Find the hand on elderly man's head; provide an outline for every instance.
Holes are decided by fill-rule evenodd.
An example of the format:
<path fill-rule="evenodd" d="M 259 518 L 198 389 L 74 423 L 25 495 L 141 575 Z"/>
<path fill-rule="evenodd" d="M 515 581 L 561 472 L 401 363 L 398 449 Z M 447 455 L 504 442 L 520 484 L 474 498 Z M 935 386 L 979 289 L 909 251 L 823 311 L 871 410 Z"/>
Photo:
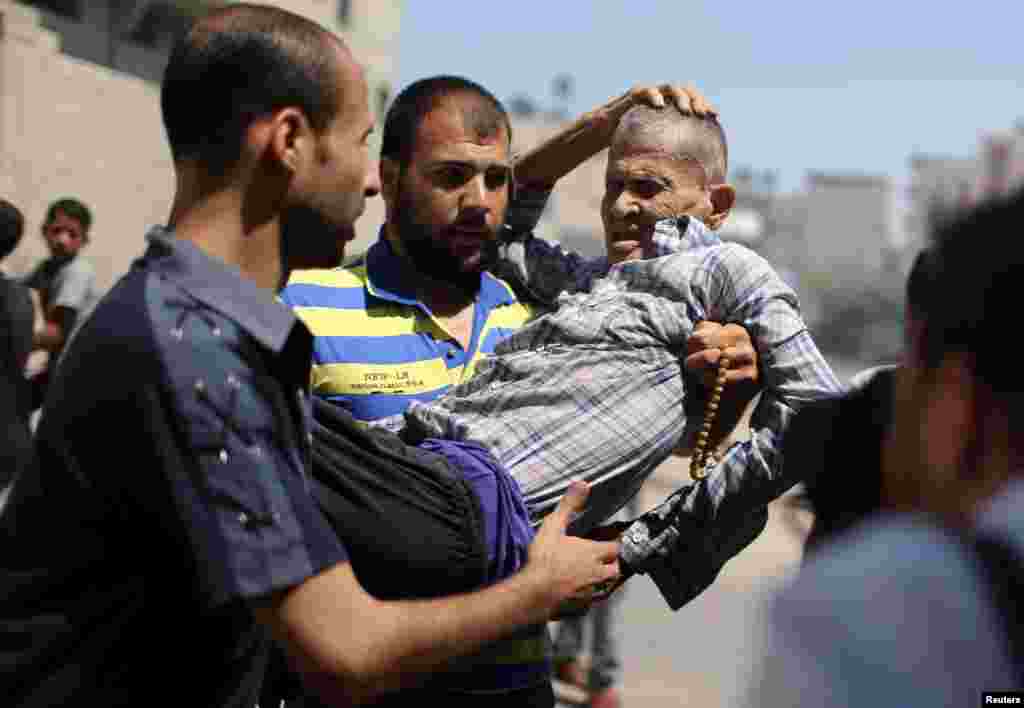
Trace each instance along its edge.
<path fill-rule="evenodd" d="M 657 108 L 662 108 L 668 106 L 674 106 L 684 115 L 711 116 L 717 116 L 717 111 L 698 90 L 691 85 L 685 87 L 671 84 L 664 84 L 656 86 L 647 86 L 635 87 L 629 93 L 632 105 L 645 105 Z"/>

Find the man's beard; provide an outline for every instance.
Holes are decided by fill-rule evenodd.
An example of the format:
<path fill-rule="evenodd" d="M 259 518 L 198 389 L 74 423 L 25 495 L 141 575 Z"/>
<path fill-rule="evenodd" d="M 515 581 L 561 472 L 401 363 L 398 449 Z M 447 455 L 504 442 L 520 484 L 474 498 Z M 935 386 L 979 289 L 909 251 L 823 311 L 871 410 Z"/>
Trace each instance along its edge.
<path fill-rule="evenodd" d="M 417 271 L 433 280 L 449 284 L 467 295 L 475 295 L 480 289 L 480 275 L 486 266 L 488 249 L 486 243 L 481 250 L 481 259 L 479 264 L 464 270 L 458 258 L 444 240 L 443 230 L 420 222 L 415 217 L 415 207 L 408 195 L 404 193 L 399 196 L 395 219 L 395 223 L 397 234 L 405 253 Z"/>

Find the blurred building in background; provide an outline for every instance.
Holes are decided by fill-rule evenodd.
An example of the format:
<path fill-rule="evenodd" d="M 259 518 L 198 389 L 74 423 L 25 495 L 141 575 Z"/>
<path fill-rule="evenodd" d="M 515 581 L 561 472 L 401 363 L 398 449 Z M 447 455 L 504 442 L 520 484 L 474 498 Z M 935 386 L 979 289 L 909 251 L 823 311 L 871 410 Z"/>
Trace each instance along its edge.
<path fill-rule="evenodd" d="M 915 154 L 909 158 L 910 182 L 908 189 L 908 210 L 906 216 L 906 230 L 915 250 L 927 242 L 929 233 L 935 224 L 961 209 L 969 207 L 977 199 L 977 189 L 980 179 L 979 164 L 977 159 L 935 155 Z"/>
<path fill-rule="evenodd" d="M 983 134 L 979 141 L 977 152 L 973 155 L 961 157 L 915 154 L 909 159 L 910 179 L 908 195 L 907 233 L 915 249 L 927 243 L 930 230 L 938 223 L 985 199 L 1005 195 L 1024 186 L 1024 118 L 1011 129 Z"/>
<path fill-rule="evenodd" d="M 889 217 L 892 194 L 890 180 L 882 176 L 811 171 L 807 174 L 804 198 L 806 206 L 804 213 L 804 270 L 819 273 L 829 278 L 823 285 L 836 288 L 852 287 L 865 281 L 876 282 L 886 267 L 892 239 Z"/>
<path fill-rule="evenodd" d="M 96 265 L 101 287 L 109 286 L 143 250 L 143 233 L 149 225 L 166 221 L 174 189 L 171 160 L 160 117 L 158 83 L 174 40 L 189 27 L 193 15 L 212 3 L 195 0 L 159 1 L 113 0 L 0 0 L 0 194 L 23 209 L 28 222 L 27 237 L 5 264 L 13 273 L 25 272 L 47 253 L 41 239 L 36 237 L 48 204 L 57 197 L 76 196 L 89 205 L 95 215 L 91 241 L 85 252 Z M 397 74 L 398 41 L 402 9 L 401 0 L 275 0 L 275 4 L 308 17 L 341 34 L 366 67 L 372 107 L 382 118 Z M 372 200 L 360 225 L 360 236 L 367 240 L 384 218 L 381 200 Z M 196 110 L 202 110 L 202 96 L 196 96 Z"/>

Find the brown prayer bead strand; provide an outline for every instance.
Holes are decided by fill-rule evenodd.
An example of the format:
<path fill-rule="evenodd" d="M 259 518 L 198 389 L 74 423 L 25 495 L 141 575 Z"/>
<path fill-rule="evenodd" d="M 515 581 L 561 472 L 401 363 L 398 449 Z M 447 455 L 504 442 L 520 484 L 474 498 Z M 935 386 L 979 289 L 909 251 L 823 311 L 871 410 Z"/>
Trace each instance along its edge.
<path fill-rule="evenodd" d="M 726 383 L 729 364 L 729 358 L 723 354 L 720 358 L 717 379 L 709 401 L 705 408 L 701 430 L 698 435 L 694 451 L 691 458 L 690 473 L 691 478 L 696 481 L 702 479 L 706 476 L 706 465 L 708 458 L 715 459 L 715 453 L 707 450 L 710 435 L 720 404 L 721 396 Z"/>

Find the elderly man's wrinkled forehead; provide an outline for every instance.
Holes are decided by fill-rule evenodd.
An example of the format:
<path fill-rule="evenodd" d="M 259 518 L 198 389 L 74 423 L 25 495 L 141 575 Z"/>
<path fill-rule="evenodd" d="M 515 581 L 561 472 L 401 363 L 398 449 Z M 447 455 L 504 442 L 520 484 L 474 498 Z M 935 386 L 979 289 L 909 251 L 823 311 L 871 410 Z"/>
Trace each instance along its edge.
<path fill-rule="evenodd" d="M 721 128 L 710 120 L 683 115 L 673 108 L 656 109 L 643 106 L 636 106 L 628 111 L 620 121 L 612 140 L 609 161 L 643 156 L 663 160 L 667 158 L 675 164 L 676 169 L 694 174 L 694 178 L 706 184 L 719 184 L 725 182 L 727 167 L 727 150 Z"/>

